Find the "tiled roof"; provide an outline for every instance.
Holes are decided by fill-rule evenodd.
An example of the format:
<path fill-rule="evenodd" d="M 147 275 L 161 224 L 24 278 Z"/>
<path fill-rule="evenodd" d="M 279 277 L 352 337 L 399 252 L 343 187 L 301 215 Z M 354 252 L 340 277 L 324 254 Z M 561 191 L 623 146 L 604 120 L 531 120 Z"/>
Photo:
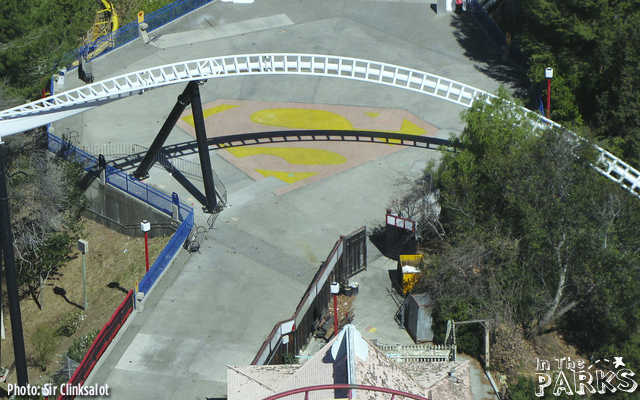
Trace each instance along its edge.
<path fill-rule="evenodd" d="M 421 363 L 395 363 L 371 343 L 358 335 L 352 335 L 360 341 L 359 346 L 365 346 L 369 349 L 365 356 L 361 350 L 359 354 L 366 359 L 355 356 L 355 383 L 362 385 L 381 387 L 398 390 L 426 397 L 431 396 L 436 399 L 465 400 L 471 397 L 469 366 L 469 362 Z M 348 353 L 340 352 L 337 361 L 333 358 L 331 349 L 337 339 L 335 337 L 303 365 L 252 366 L 228 367 L 228 400 L 258 400 L 273 394 L 302 387 L 340 383 L 347 383 Z M 309 393 L 309 400 L 347 397 L 345 393 L 330 391 Z M 357 399 L 372 400 L 380 393 L 364 391 L 357 391 Z M 287 399 L 304 399 L 304 393 Z M 351 324 L 344 328 L 356 330 Z M 448 373 L 454 369 L 453 377 Z M 337 337 L 346 338 L 348 334 Z"/>

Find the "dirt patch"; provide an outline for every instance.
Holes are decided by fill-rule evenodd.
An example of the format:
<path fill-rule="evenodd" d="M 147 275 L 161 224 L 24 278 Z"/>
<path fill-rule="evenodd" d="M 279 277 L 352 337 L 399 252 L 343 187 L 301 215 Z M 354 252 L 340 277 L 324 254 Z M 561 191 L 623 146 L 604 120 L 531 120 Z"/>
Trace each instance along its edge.
<path fill-rule="evenodd" d="M 89 251 L 86 258 L 87 308 L 78 330 L 70 337 L 59 336 L 55 353 L 45 372 L 33 362 L 37 353 L 31 343 L 31 338 L 37 327 L 43 324 L 57 328 L 60 320 L 65 314 L 82 311 L 84 300 L 83 293 L 82 256 L 76 248 L 72 252 L 72 260 L 60 270 L 60 274 L 48 280 L 44 292 L 41 311 L 30 297 L 21 300 L 21 308 L 26 355 L 28 362 L 28 375 L 30 384 L 38 384 L 50 381 L 50 376 L 62 368 L 63 355 L 75 339 L 83 336 L 95 328 L 101 329 L 136 282 L 140 280 L 145 272 L 145 262 L 144 239 L 120 234 L 90 220 L 84 220 L 84 234 L 82 238 L 89 242 Z M 17 383 L 16 379 L 10 321 L 8 307 L 4 307 L 4 323 L 6 331 L 6 339 L 2 341 L 2 357 L 0 365 L 11 369 L 6 383 Z M 154 262 L 171 237 L 167 236 L 149 239 L 150 265 Z M 1 385 L 6 389 L 6 384 Z"/>
<path fill-rule="evenodd" d="M 339 332 L 345 325 L 350 323 L 353 319 L 354 313 L 353 303 L 355 299 L 355 295 L 350 295 L 340 294 L 337 298 L 338 329 Z M 325 337 L 329 338 L 334 336 L 334 328 L 333 324 L 334 318 L 334 312 L 333 296 L 329 303 L 328 311 L 325 317 L 327 321 L 332 322 Z"/>
<path fill-rule="evenodd" d="M 539 336 L 533 340 L 537 357 L 542 360 L 551 360 L 555 363 L 555 358 L 559 359 L 565 357 L 571 358 L 571 360 L 588 360 L 588 357 L 581 355 L 575 347 L 566 343 L 562 335 L 556 332 L 552 332 Z M 535 358 L 529 364 L 528 370 L 532 376 L 536 366 Z"/>
<path fill-rule="evenodd" d="M 588 359 L 579 354 L 576 348 L 566 343 L 561 335 L 556 332 L 547 333 L 530 340 L 525 339 L 520 329 L 500 328 L 496 339 L 502 341 L 498 346 L 495 342 L 492 348 L 492 358 L 492 366 L 498 370 L 494 376 L 501 390 L 508 384 L 513 384 L 523 377 L 530 379 L 535 379 L 539 360 L 549 361 L 552 369 L 557 365 L 555 359 L 566 357 L 574 361 Z"/>

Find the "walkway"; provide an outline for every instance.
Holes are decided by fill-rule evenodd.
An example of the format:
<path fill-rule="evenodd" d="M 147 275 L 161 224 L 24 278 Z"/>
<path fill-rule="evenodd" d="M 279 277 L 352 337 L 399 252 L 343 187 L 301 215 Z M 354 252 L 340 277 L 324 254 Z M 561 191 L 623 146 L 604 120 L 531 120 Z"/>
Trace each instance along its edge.
<path fill-rule="evenodd" d="M 226 394 L 226 364 L 248 364 L 276 322 L 291 316 L 307 285 L 338 237 L 365 224 L 371 227 L 381 223 L 390 198 L 399 190 L 395 183 L 399 175 L 420 173 L 434 152 L 409 148 L 378 155 L 380 145 L 360 145 L 355 152 L 363 161 L 298 187 L 275 174 L 258 172 L 278 170 L 259 154 L 212 153 L 212 165 L 227 187 L 231 207 L 222 213 L 198 254 L 181 254 L 146 302 L 144 311 L 131 319 L 108 354 L 97 367 L 87 383 L 110 384 L 110 399 L 153 398 L 218 399 Z M 161 29 L 153 45 L 135 42 L 95 60 L 93 69 L 96 80 L 148 67 L 208 56 L 269 51 L 336 54 L 385 61 L 448 76 L 494 93 L 500 83 L 483 73 L 490 65 L 469 60 L 496 58 L 481 33 L 467 16 L 436 15 L 430 7 L 431 1 L 289 0 L 260 0 L 251 5 L 217 2 Z M 445 138 L 461 129 L 458 115 L 462 108 L 420 95 L 378 85 L 308 77 L 272 77 L 227 78 L 201 87 L 203 103 L 256 102 L 257 111 L 272 109 L 274 102 L 287 102 L 306 109 L 318 109 L 313 105 L 366 107 L 368 112 L 392 109 L 406 112 L 433 128 L 434 135 Z M 58 135 L 69 129 L 80 133 L 81 144 L 132 143 L 149 146 L 183 88 L 170 87 L 122 100 L 55 124 Z M 148 182 L 179 194 L 182 199 L 190 197 L 165 173 L 154 167 Z M 192 140 L 185 126 L 173 131 L 167 144 Z M 233 120 L 207 128 L 213 134 L 235 124 Z M 240 160 L 257 160 L 249 166 L 230 162 L 232 156 Z M 380 256 L 372 245 L 369 260 L 373 265 Z M 195 223 L 204 226 L 207 216 L 198 211 Z M 67 88 L 81 83 L 68 76 Z M 341 154 L 329 146 L 322 149 Z M 388 336 L 402 335 L 402 331 L 395 331 Z M 238 123 L 238 133 L 247 126 Z M 342 154 L 348 161 L 354 154 Z M 388 333 L 378 330 L 380 338 Z"/>

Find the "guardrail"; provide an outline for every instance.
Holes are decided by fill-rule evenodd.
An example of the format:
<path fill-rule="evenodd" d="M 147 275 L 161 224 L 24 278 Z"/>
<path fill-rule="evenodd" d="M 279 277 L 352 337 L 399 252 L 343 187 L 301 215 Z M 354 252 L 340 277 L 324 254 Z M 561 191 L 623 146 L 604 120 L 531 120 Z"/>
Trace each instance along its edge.
<path fill-rule="evenodd" d="M 105 165 L 105 171 L 106 183 L 111 185 L 129 194 L 163 212 L 171 216 L 174 203 L 178 206 L 179 220 L 182 221 L 193 211 L 191 207 L 181 202 L 177 199 L 177 195 L 169 195 L 140 181 L 110 165 Z M 48 137 L 49 141 L 48 150 L 54 153 L 64 152 L 65 157 L 81 163 L 87 172 L 95 174 L 99 167 L 99 161 L 97 157 L 86 152 L 76 147 L 49 132 Z"/>
<path fill-rule="evenodd" d="M 351 252 L 344 249 L 345 237 L 341 237 L 335 244 L 324 263 L 320 267 L 299 303 L 292 318 L 278 322 L 262 345 L 254 359 L 251 365 L 265 365 L 275 362 L 282 362 L 284 351 L 295 355 L 307 342 L 309 337 L 314 331 L 314 320 L 320 317 L 322 313 L 327 307 L 330 297 L 330 283 L 343 275 L 340 270 L 344 268 L 343 259 L 343 254 Z M 292 348 L 283 349 L 283 337 L 287 337 L 288 343 L 291 337 L 293 341 Z M 347 236 L 356 237 L 367 230 L 365 226 Z M 366 246 L 355 246 L 366 254 Z M 364 235 L 364 242 L 366 245 L 366 235 Z"/>
<path fill-rule="evenodd" d="M 180 249 L 192 230 L 194 225 L 194 213 L 190 212 L 182 222 L 165 247 L 148 271 L 143 277 L 138 286 L 138 290 L 146 295 L 147 295 L 157 280 L 162 274 L 173 258 Z"/>
<path fill-rule="evenodd" d="M 496 96 L 459 82 L 418 70 L 374 61 L 327 55 L 266 53 L 216 57 L 182 62 L 141 70 L 87 85 L 16 107 L 0 111 L 0 131 L 6 136 L 49 123 L 87 111 L 101 105 L 155 88 L 177 83 L 231 76 L 248 75 L 273 75 L 286 74 L 330 77 L 362 81 L 390 86 L 435 97 L 466 107 L 471 107 L 475 100 L 484 97 L 490 102 Z M 640 198 L 640 172 L 601 147 L 593 145 L 600 154 L 599 162 L 593 167 L 599 172 Z M 523 107 L 518 107 L 527 115 L 532 117 L 534 128 L 562 127 L 558 124 Z"/>
<path fill-rule="evenodd" d="M 146 294 L 150 291 L 178 251 L 194 226 L 194 213 L 192 208 L 179 201 L 176 194 L 171 196 L 133 178 L 113 167 L 106 165 L 105 170 L 106 182 L 145 202 L 151 206 L 169 215 L 173 213 L 172 206 L 176 203 L 178 210 L 178 218 L 182 222 L 163 250 L 147 273 L 143 277 L 137 289 Z M 131 313 L 134 305 L 133 290 L 131 290 L 106 324 L 105 324 L 70 380 L 68 386 L 82 385 L 88 377 L 97 362 Z M 80 162 L 88 173 L 98 174 L 100 166 L 98 158 L 49 133 L 48 149 L 56 154 L 60 154 L 73 161 Z M 58 400 L 74 399 L 75 395 L 61 395 Z"/>
<path fill-rule="evenodd" d="M 94 154 L 100 154 L 104 156 L 106 160 L 116 166 L 120 166 L 124 170 L 126 166 L 141 162 L 149 148 L 136 144 L 117 143 L 111 144 L 100 144 L 83 146 L 84 150 Z M 201 164 L 168 155 L 164 149 L 156 156 L 154 166 L 170 171 L 177 170 L 186 176 L 201 182 L 203 181 Z M 228 203 L 227 190 L 217 173 L 212 169 L 211 171 L 216 189 L 217 193 L 224 204 Z"/>
<path fill-rule="evenodd" d="M 107 53 L 138 38 L 139 34 L 138 29 L 138 22 L 134 21 L 121 27 L 110 34 L 101 37 L 77 49 L 76 54 L 77 59 L 83 57 L 89 59 L 94 58 Z M 150 32 L 192 11 L 216 0 L 178 0 L 160 9 L 145 16 L 144 22 L 148 24 L 147 32 Z"/>
<path fill-rule="evenodd" d="M 67 387 L 81 385 L 84 383 L 98 361 L 133 310 L 133 304 L 132 300 L 133 292 L 131 289 L 122 302 L 115 311 L 109 321 L 103 327 L 98 334 L 85 356 L 69 381 Z M 76 395 L 66 395 L 61 394 L 57 400 L 72 400 Z"/>
<path fill-rule="evenodd" d="M 375 343 L 375 346 L 383 352 L 390 358 L 396 362 L 411 363 L 439 362 L 456 361 L 456 350 L 455 345 L 450 345 L 446 344 L 442 345 L 433 344 L 411 345 L 392 345 Z"/>

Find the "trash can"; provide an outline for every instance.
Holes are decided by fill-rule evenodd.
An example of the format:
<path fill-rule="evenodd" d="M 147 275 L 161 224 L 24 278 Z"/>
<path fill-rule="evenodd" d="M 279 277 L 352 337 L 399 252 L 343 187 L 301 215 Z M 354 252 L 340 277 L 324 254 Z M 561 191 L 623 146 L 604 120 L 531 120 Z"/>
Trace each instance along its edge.
<path fill-rule="evenodd" d="M 357 282 L 353 282 L 350 284 L 351 290 L 352 295 L 357 295 L 359 290 L 359 284 Z"/>

